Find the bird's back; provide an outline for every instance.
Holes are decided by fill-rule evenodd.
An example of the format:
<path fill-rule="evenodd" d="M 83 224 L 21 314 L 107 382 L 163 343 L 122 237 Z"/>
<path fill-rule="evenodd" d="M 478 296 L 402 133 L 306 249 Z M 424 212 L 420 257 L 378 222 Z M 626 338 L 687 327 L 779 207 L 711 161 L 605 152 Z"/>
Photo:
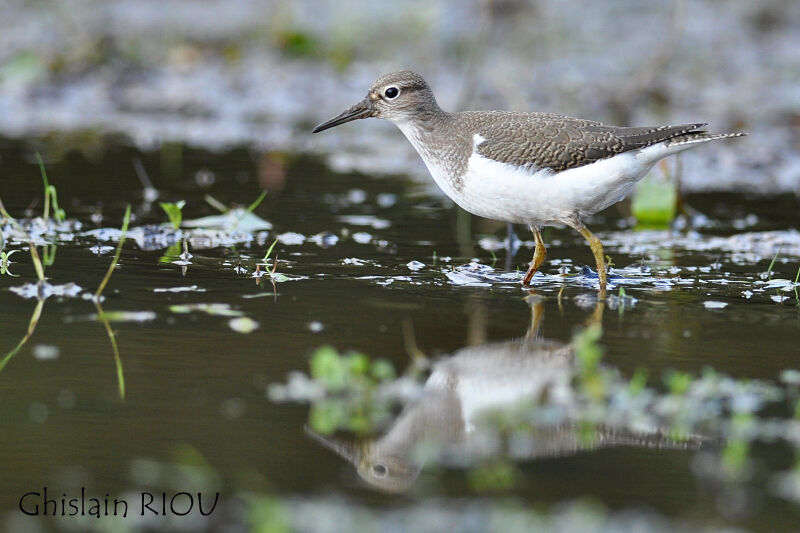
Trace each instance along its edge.
<path fill-rule="evenodd" d="M 484 140 L 476 146 L 476 151 L 482 156 L 492 160 L 517 166 L 551 170 L 557 172 L 586 165 L 625 152 L 639 149 L 683 136 L 690 133 L 700 134 L 705 123 L 698 123 L 652 127 L 620 127 L 607 125 L 599 122 L 550 113 L 530 113 L 495 111 L 468 111 L 453 114 L 455 130 L 480 135 Z"/>

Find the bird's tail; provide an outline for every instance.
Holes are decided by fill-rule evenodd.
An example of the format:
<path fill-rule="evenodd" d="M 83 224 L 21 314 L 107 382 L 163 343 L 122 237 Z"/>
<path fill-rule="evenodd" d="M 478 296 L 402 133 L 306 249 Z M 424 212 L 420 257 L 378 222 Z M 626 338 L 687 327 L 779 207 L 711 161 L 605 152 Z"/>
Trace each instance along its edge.
<path fill-rule="evenodd" d="M 748 133 L 737 132 L 739 133 L 724 133 L 714 134 L 702 131 L 697 131 L 679 135 L 664 142 L 668 148 L 672 148 L 671 152 L 679 151 L 678 147 L 684 147 L 689 148 L 691 145 L 721 139 L 746 136 Z"/>

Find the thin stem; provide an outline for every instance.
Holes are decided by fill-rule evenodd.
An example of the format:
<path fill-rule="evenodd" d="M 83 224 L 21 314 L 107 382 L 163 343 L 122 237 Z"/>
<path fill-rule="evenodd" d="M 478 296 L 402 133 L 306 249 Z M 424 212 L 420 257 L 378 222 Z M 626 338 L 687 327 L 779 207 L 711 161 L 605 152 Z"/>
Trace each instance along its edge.
<path fill-rule="evenodd" d="M 95 294 L 95 299 L 99 299 L 115 268 L 118 262 L 123 244 L 125 240 L 128 227 L 130 220 L 131 208 L 128 204 L 124 218 L 119 241 L 114 258 L 108 270 Z"/>
<path fill-rule="evenodd" d="M 125 400 L 125 382 L 122 363 L 117 343 L 115 334 L 108 319 L 105 315 L 104 311 L 97 299 L 94 302 L 98 315 L 98 319 L 103 323 L 112 346 L 115 361 L 120 399 Z"/>
<path fill-rule="evenodd" d="M 29 247 L 33 264 L 36 271 L 37 277 L 40 282 L 45 280 L 44 272 L 44 268 L 42 262 L 35 245 L 31 242 L 29 242 Z"/>
<path fill-rule="evenodd" d="M 10 360 L 25 344 L 33 334 L 38 323 L 45 300 L 43 299 L 39 299 L 29 322 L 29 325 L 26 334 L 17 345 L 0 360 L 0 370 L 1 372 Z"/>
<path fill-rule="evenodd" d="M 44 188 L 44 210 L 43 217 L 46 221 L 49 217 L 50 199 L 50 188 L 48 179 L 43 161 L 39 152 L 36 152 L 36 158 L 39 166 Z"/>
<path fill-rule="evenodd" d="M 266 196 L 267 195 L 267 191 L 263 191 L 257 199 L 247 208 L 247 212 L 252 213 L 262 202 Z"/>
<path fill-rule="evenodd" d="M 782 248 L 782 244 L 776 252 L 768 268 L 768 280 L 771 280 L 772 274 L 772 270 L 778 256 Z"/>

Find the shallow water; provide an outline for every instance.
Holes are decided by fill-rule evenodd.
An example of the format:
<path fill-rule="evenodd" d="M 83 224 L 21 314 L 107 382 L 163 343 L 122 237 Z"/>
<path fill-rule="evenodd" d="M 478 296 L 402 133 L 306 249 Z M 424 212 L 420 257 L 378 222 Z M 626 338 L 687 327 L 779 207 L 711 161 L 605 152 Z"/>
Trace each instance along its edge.
<path fill-rule="evenodd" d="M 126 495 L 136 512 L 141 491 L 220 493 L 220 508 L 210 518 L 140 517 L 120 524 L 163 530 L 181 527 L 214 530 L 229 522 L 244 530 L 253 518 L 240 504 L 250 491 L 295 529 L 320 525 L 311 518 L 378 529 L 383 512 L 409 527 L 422 527 L 435 517 L 478 530 L 487 529 L 499 507 L 524 513 L 553 503 L 551 521 L 570 514 L 557 505 L 587 498 L 601 505 L 599 515 L 611 529 L 621 509 L 659 531 L 685 523 L 790 531 L 800 520 L 798 508 L 772 491 L 769 476 L 792 467 L 792 450 L 785 445 L 756 442 L 752 453 L 757 472 L 747 482 L 717 485 L 696 474 L 701 455 L 691 450 L 618 447 L 516 462 L 517 483 L 493 494 L 474 489 L 466 469 L 450 465 L 426 470 L 404 496 L 371 491 L 347 463 L 306 435 L 308 406 L 270 402 L 266 390 L 293 371 L 307 372 L 309 356 L 325 344 L 388 359 L 400 371 L 409 365 L 409 337 L 429 357 L 451 354 L 464 347 L 523 338 L 531 324 L 531 308 L 518 281 L 532 250 L 525 244 L 505 271 L 505 250 L 487 251 L 506 236 L 505 226 L 460 216 L 439 198 L 427 196 L 408 179 L 334 174 L 317 161 L 285 154 L 256 154 L 243 150 L 214 154 L 173 146 L 153 154 L 116 146 L 85 156 L 69 151 L 64 158 L 45 158 L 62 207 L 84 225 L 72 241 L 57 243 L 54 263 L 45 270 L 51 285 L 73 283 L 94 293 L 114 253 L 96 254 L 97 237 L 80 233 L 101 227 L 119 228 L 126 203 L 133 201 L 133 228 L 167 220 L 157 204 L 145 204 L 133 162 L 138 158 L 164 201 L 186 200 L 185 219 L 216 214 L 202 199 L 208 193 L 225 204 L 249 205 L 265 188 L 270 193 L 254 213 L 273 224 L 248 243 L 226 246 L 189 246 L 189 265 L 174 264 L 182 250 L 148 249 L 129 238 L 104 295 L 104 311 L 147 312 L 132 320 L 113 322 L 126 388 L 122 400 L 112 346 L 90 300 L 55 296 L 46 300 L 32 337 L 0 372 L 2 462 L 0 466 L 0 515 L 7 529 L 106 527 L 65 517 L 49 523 L 26 517 L 17 510 L 21 495 L 45 487 L 58 494 Z M 788 196 L 765 199 L 710 194 L 688 196 L 687 202 L 701 213 L 684 232 L 635 231 L 621 207 L 609 209 L 588 224 L 605 243 L 617 275 L 602 317 L 604 362 L 627 376 L 644 367 L 657 388 L 667 368 L 698 374 L 706 365 L 736 378 L 777 381 L 782 370 L 796 368 L 800 338 L 800 310 L 794 281 L 800 259 L 800 237 L 795 229 L 798 200 Z M 592 256 L 580 236 L 565 228 L 547 229 L 548 258 L 533 290 L 545 298 L 539 334 L 546 339 L 566 344 L 596 311 L 596 278 L 580 273 Z M 41 184 L 31 145 L 1 141 L 0 197 L 8 211 L 17 218 L 41 215 Z M 8 290 L 37 280 L 26 246 L 9 239 L 5 249 L 23 250 L 11 256 L 10 275 L 0 276 L 0 356 L 12 349 L 25 335 L 37 302 Z M 252 277 L 255 258 L 262 257 L 277 235 L 277 272 L 287 277 L 276 284 Z M 254 320 L 259 328 L 246 335 L 231 328 L 231 312 Z M 171 305 L 225 304 L 212 313 L 195 308 L 184 314 Z M 618 306 L 619 287 L 624 287 L 628 305 Z M 777 252 L 771 274 L 761 277 Z"/>

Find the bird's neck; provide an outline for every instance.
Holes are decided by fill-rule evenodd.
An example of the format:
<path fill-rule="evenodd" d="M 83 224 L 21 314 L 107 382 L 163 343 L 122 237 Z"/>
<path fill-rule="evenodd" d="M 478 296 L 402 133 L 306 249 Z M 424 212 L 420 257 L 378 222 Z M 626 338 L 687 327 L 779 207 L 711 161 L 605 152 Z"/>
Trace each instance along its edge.
<path fill-rule="evenodd" d="M 453 118 L 451 114 L 440 109 L 438 105 L 422 110 L 418 110 L 412 117 L 395 119 L 394 122 L 425 161 L 437 157 L 437 146 L 449 137 L 448 132 L 451 128 Z"/>
<path fill-rule="evenodd" d="M 422 158 L 435 181 L 452 198 L 459 187 L 459 181 L 467 168 L 467 162 L 470 152 L 470 136 L 459 130 L 456 115 L 440 110 L 437 106 L 434 111 L 406 120 L 394 120 L 396 124 Z"/>

